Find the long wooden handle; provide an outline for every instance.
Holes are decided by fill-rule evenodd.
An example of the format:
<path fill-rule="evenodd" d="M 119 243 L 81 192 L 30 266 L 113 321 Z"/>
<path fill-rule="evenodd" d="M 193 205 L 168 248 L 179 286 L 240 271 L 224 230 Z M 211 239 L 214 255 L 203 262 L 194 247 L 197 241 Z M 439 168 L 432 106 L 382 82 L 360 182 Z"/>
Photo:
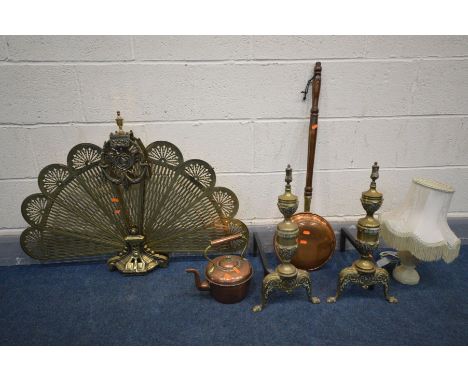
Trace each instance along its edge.
<path fill-rule="evenodd" d="M 318 106 L 321 84 L 321 74 L 322 68 L 320 62 L 316 62 L 314 69 L 314 75 L 312 81 L 312 104 L 309 127 L 308 150 L 307 168 L 306 179 L 306 184 L 304 192 L 304 212 L 310 212 L 311 201 L 312 197 L 312 188 L 313 172 L 317 137 L 318 123 L 318 117 L 319 111 Z"/>

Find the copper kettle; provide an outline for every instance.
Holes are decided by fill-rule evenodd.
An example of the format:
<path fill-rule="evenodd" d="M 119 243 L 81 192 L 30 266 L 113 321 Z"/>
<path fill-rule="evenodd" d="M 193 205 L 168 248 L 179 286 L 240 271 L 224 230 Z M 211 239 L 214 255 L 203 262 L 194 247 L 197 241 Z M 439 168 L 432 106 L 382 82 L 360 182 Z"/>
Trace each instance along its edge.
<path fill-rule="evenodd" d="M 186 269 L 186 272 L 194 274 L 196 287 L 201 291 L 210 291 L 213 298 L 222 303 L 228 304 L 237 303 L 244 299 L 247 293 L 251 278 L 253 274 L 253 269 L 249 261 L 244 258 L 244 254 L 247 246 L 248 240 L 240 232 L 220 239 L 212 240 L 209 245 L 205 250 L 204 255 L 209 262 L 205 269 L 205 274 L 206 280 L 201 281 L 199 273 L 195 268 Z M 220 256 L 212 260 L 207 255 L 208 251 L 213 247 L 230 242 L 235 240 L 244 240 L 244 247 L 241 256 L 233 255 L 226 255 Z"/>

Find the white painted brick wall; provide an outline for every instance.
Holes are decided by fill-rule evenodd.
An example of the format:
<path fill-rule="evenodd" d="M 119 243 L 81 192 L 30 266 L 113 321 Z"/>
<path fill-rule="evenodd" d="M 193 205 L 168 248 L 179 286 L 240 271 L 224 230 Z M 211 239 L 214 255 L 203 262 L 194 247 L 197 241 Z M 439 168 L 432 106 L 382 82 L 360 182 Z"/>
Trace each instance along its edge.
<path fill-rule="evenodd" d="M 156 140 L 169 140 L 180 148 L 186 159 L 201 158 L 216 168 L 218 184 L 233 188 L 240 200 L 239 217 L 253 223 L 273 223 L 279 216 L 275 200 L 283 188 L 284 168 L 290 162 L 295 171 L 294 190 L 302 198 L 305 177 L 309 100 L 302 102 L 300 93 L 311 74 L 316 60 L 322 60 L 323 75 L 320 105 L 320 124 L 314 182 L 313 210 L 334 220 L 352 220 L 362 213 L 359 194 L 368 187 L 370 166 L 377 159 L 382 167 L 378 186 L 386 198 L 382 210 L 389 210 L 399 203 L 414 176 L 427 176 L 452 184 L 456 189 L 450 213 L 455 216 L 468 216 L 468 37 L 463 36 L 95 36 L 0 36 L 0 148 L 2 155 L 0 170 L 0 235 L 26 226 L 20 214 L 21 201 L 28 195 L 38 191 L 36 178 L 41 168 L 50 163 L 64 163 L 69 149 L 79 142 L 91 142 L 101 145 L 114 128 L 113 120 L 116 110 L 121 110 L 130 128 L 147 143 Z"/>
<path fill-rule="evenodd" d="M 125 61 L 133 59 L 131 41 L 131 37 L 127 36 L 70 36 L 66 37 L 60 36 L 18 36 L 14 37 L 8 37 L 8 43 L 9 61 L 18 62 L 30 61 L 35 62 L 76 61 Z"/>

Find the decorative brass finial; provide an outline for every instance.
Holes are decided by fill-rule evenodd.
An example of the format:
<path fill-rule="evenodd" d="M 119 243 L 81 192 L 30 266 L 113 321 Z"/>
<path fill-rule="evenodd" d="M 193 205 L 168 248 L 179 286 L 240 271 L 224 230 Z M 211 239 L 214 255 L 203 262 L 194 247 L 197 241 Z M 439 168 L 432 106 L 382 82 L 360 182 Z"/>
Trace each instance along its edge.
<path fill-rule="evenodd" d="M 115 119 L 117 126 L 118 124 L 119 131 L 118 129 L 118 134 L 124 134 L 123 127 L 123 121 L 124 121 L 122 117 L 121 116 L 120 111 L 117 111 L 117 118 Z"/>
<path fill-rule="evenodd" d="M 373 189 L 377 188 L 376 187 L 376 182 L 375 182 L 379 177 L 379 167 L 377 162 L 374 162 L 374 164 L 372 167 L 372 172 L 370 178 L 371 176 L 372 181 L 370 187 Z"/>
<path fill-rule="evenodd" d="M 285 223 L 292 224 L 290 221 L 291 217 L 297 209 L 298 205 L 298 199 L 296 195 L 292 194 L 291 190 L 292 174 L 292 169 L 289 164 L 284 172 L 286 173 L 285 180 L 286 184 L 285 187 L 285 192 L 278 197 L 278 208 L 285 218 Z"/>
<path fill-rule="evenodd" d="M 286 173 L 285 182 L 287 183 L 286 187 L 289 187 L 290 190 L 290 184 L 292 181 L 292 169 L 289 163 L 286 169 Z"/>

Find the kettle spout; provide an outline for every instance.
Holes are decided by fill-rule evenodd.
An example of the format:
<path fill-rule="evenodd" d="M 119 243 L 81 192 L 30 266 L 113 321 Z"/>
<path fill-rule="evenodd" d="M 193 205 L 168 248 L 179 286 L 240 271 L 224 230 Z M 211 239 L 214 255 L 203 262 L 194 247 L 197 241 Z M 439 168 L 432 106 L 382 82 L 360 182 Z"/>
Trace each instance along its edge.
<path fill-rule="evenodd" d="M 200 278 L 199 273 L 196 269 L 191 268 L 186 270 L 187 273 L 192 273 L 194 274 L 195 282 L 197 289 L 201 291 L 206 291 L 210 290 L 210 286 L 208 282 L 206 280 L 202 282 Z"/>

